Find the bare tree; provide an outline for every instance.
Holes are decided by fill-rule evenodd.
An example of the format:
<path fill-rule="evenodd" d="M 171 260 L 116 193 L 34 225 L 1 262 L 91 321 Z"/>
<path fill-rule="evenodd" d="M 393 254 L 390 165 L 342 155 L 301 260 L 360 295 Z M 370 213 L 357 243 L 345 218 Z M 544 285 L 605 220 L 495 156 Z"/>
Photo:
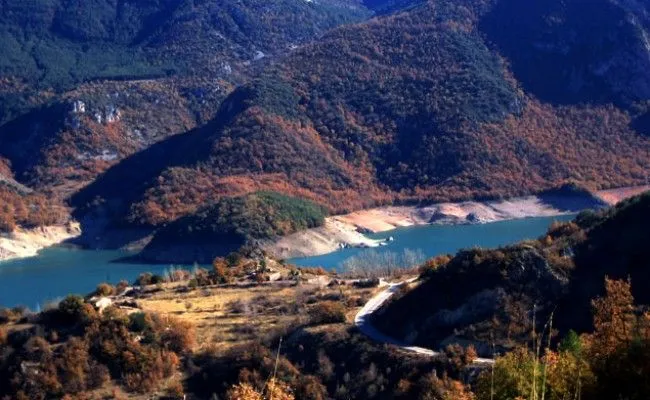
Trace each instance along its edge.
<path fill-rule="evenodd" d="M 363 251 L 356 255 L 345 260 L 342 264 L 342 269 L 347 275 L 369 279 L 367 278 L 389 277 L 399 274 L 416 267 L 423 263 L 426 258 L 423 252 L 420 250 L 405 249 L 400 253 L 389 251 L 378 251 L 373 249 Z"/>

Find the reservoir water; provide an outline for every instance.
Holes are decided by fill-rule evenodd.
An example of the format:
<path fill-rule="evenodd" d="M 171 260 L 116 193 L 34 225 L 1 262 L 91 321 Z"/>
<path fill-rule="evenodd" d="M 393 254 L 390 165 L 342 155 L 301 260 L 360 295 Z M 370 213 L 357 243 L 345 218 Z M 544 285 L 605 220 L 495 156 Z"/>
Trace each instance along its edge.
<path fill-rule="evenodd" d="M 162 273 L 170 265 L 149 265 L 118 263 L 112 262 L 130 254 L 122 251 L 98 251 L 55 247 L 43 250 L 36 257 L 0 262 L 0 306 L 8 307 L 22 305 L 34 310 L 42 306 L 49 301 L 55 300 L 70 294 L 87 294 L 94 290 L 98 283 L 105 282 L 118 283 L 122 278 L 132 282 L 143 272 Z"/>
<path fill-rule="evenodd" d="M 529 218 L 497 222 L 485 224 L 459 225 L 429 225 L 400 228 L 378 234 L 367 235 L 371 238 L 384 240 L 389 237 L 393 237 L 394 241 L 385 246 L 371 249 L 377 252 L 393 252 L 399 254 L 407 249 L 420 251 L 428 258 L 443 254 L 453 254 L 462 249 L 475 247 L 490 248 L 511 244 L 527 239 L 535 239 L 545 233 L 550 225 L 555 221 L 569 221 L 576 215 L 561 215 L 563 216 Z M 345 260 L 368 250 L 356 248 L 351 248 L 320 256 L 291 259 L 292 263 L 302 266 L 321 266 L 327 269 L 335 268 L 340 269 Z"/>
<path fill-rule="evenodd" d="M 129 254 L 121 251 L 100 251 L 63 248 L 51 248 L 43 251 L 35 257 L 4 262 L 0 262 L 0 306 L 9 306 L 24 305 L 34 310 L 48 302 L 72 293 L 85 294 L 90 292 L 101 282 L 118 283 L 122 278 L 132 282 L 141 272 L 150 272 L 162 274 L 170 265 L 153 265 L 120 263 L 115 261 Z M 460 249 L 478 246 L 486 248 L 514 243 L 524 239 L 536 238 L 543 234 L 552 222 L 558 220 L 570 220 L 572 216 L 532 218 L 477 225 L 464 225 L 444 226 L 436 225 L 402 228 L 380 234 L 368 235 L 374 238 L 381 239 L 391 236 L 395 239 L 387 246 L 376 248 L 377 252 L 402 252 L 406 249 L 420 250 L 427 258 L 446 253 L 454 253 Z M 301 266 L 321 266 L 328 269 L 339 268 L 345 260 L 359 254 L 363 249 L 344 249 L 333 253 L 321 256 L 295 259 L 289 261 Z"/>

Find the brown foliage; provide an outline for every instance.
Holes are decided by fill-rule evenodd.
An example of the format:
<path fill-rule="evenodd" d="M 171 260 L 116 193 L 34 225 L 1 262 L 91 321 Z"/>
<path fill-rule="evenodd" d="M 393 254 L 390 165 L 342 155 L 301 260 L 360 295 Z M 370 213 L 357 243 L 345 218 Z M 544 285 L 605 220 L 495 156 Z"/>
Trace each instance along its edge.
<path fill-rule="evenodd" d="M 433 271 L 446 264 L 453 258 L 449 255 L 440 255 L 428 260 L 420 267 L 419 272 L 423 275 L 430 271 Z"/>
<path fill-rule="evenodd" d="M 240 383 L 235 385 L 227 392 L 227 400 L 270 400 L 274 399 L 281 400 L 294 400 L 295 398 L 288 386 L 282 382 L 272 377 L 264 388 L 260 391 L 255 390 L 249 383 Z"/>
<path fill-rule="evenodd" d="M 61 223 L 66 219 L 66 212 L 63 207 L 43 196 L 35 194 L 21 195 L 6 187 L 0 183 L 0 232 L 11 232 L 17 227 L 33 228 Z"/>
<path fill-rule="evenodd" d="M 594 327 L 595 331 L 591 339 L 591 344 L 590 348 L 594 358 L 606 357 L 616 351 L 619 346 L 629 344 L 639 332 L 636 328 L 637 318 L 634 313 L 633 297 L 631 293 L 631 285 L 629 281 L 615 280 L 605 279 L 606 296 L 593 300 Z"/>
<path fill-rule="evenodd" d="M 457 371 L 462 371 L 466 367 L 472 364 L 476 359 L 478 357 L 475 348 L 471 345 L 466 348 L 457 344 L 452 345 L 448 345 L 445 349 L 445 354 L 453 368 Z"/>
<path fill-rule="evenodd" d="M 162 332 L 160 340 L 162 346 L 171 351 L 178 354 L 185 354 L 191 351 L 195 343 L 195 332 L 194 327 L 191 323 L 167 316 L 161 316 L 157 315 L 156 318 L 158 320 L 156 329 Z"/>
<path fill-rule="evenodd" d="M 316 304 L 309 310 L 311 323 L 318 324 L 340 323 L 346 321 L 346 310 L 344 305 L 336 301 L 324 301 Z"/>
<path fill-rule="evenodd" d="M 417 398 L 424 400 L 474 400 L 475 398 L 472 392 L 460 382 L 447 377 L 439 378 L 435 372 L 421 378 L 417 383 L 415 389 L 418 393 Z"/>
<path fill-rule="evenodd" d="M 0 344 L 0 397 L 44 399 L 61 397 L 65 394 L 84 399 L 88 392 L 103 387 L 112 379 L 130 391 L 148 393 L 159 388 L 163 381 L 176 373 L 180 365 L 179 354 L 188 354 L 194 342 L 192 325 L 171 318 L 142 314 L 141 325 L 118 310 L 110 308 L 100 315 L 80 298 L 71 296 L 60 303 L 59 309 L 49 311 L 36 320 L 34 330 L 21 333 L 25 341 L 21 346 L 20 340 Z M 62 339 L 51 330 L 49 335 L 39 336 L 51 328 L 52 324 L 66 333 Z M 13 374 L 18 370 L 22 370 L 22 374 Z M 55 342 L 50 344 L 46 337 Z"/>
<path fill-rule="evenodd" d="M 227 261 L 223 258 L 216 258 L 213 262 L 213 269 L 211 275 L 216 284 L 229 283 L 234 279 L 234 275 Z"/>
<path fill-rule="evenodd" d="M 102 283 L 97 286 L 96 292 L 95 290 L 95 295 L 100 296 L 111 296 L 116 294 L 116 289 L 113 285 L 106 283 Z"/>

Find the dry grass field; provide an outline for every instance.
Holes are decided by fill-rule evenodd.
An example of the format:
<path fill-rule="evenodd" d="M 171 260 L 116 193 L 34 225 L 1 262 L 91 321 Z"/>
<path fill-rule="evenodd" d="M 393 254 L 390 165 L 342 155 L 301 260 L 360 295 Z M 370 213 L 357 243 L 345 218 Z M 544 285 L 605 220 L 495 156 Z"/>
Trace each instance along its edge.
<path fill-rule="evenodd" d="M 331 286 L 307 283 L 298 284 L 281 282 L 254 285 L 201 288 L 189 290 L 181 286 L 163 286 L 162 290 L 137 300 L 138 306 L 142 311 L 170 315 L 192 323 L 196 330 L 196 350 L 201 350 L 208 346 L 224 350 L 243 343 L 257 341 L 295 325 L 307 323 L 310 319 L 310 312 L 319 302 L 338 302 L 345 307 L 347 321 L 351 322 L 357 309 L 371 297 L 375 289 L 361 289 L 351 285 Z"/>

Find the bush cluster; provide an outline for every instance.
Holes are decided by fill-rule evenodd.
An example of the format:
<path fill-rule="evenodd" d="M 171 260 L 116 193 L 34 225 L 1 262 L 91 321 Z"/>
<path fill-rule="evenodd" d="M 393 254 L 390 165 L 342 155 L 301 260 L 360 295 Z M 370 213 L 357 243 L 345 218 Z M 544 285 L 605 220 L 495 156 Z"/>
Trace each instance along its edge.
<path fill-rule="evenodd" d="M 190 325 L 171 318 L 150 314 L 134 314 L 128 316 L 116 309 L 110 308 L 100 314 L 80 297 L 70 296 L 60 302 L 57 308 L 46 311 L 36 318 L 36 324 L 30 330 L 7 333 L 1 328 L 0 353 L 0 396 L 21 399 L 39 399 L 60 398 L 64 395 L 75 395 L 101 388 L 111 380 L 132 392 L 147 393 L 157 390 L 164 381 L 176 373 L 180 364 L 180 358 L 190 352 L 194 342 L 194 331 Z"/>

